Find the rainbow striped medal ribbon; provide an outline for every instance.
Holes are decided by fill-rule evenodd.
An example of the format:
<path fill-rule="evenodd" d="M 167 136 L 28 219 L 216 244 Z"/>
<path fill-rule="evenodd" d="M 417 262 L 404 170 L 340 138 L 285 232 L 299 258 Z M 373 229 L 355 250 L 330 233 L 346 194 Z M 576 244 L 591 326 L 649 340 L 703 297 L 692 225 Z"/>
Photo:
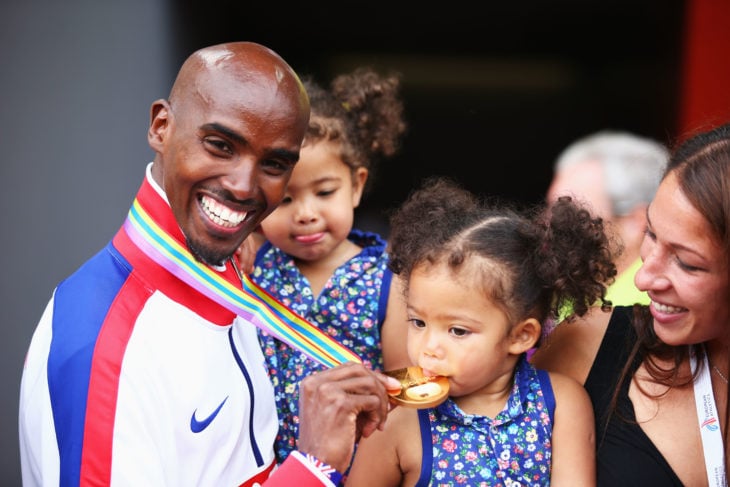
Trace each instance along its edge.
<path fill-rule="evenodd" d="M 242 288 L 238 288 L 211 269 L 194 258 L 190 251 L 173 238 L 151 218 L 136 198 L 124 224 L 125 231 L 133 242 L 150 258 L 190 286 L 227 309 L 252 322 L 258 327 L 325 366 L 332 367 L 345 362 L 362 362 L 358 356 L 287 307 L 258 286 L 246 275 L 241 276 Z"/>

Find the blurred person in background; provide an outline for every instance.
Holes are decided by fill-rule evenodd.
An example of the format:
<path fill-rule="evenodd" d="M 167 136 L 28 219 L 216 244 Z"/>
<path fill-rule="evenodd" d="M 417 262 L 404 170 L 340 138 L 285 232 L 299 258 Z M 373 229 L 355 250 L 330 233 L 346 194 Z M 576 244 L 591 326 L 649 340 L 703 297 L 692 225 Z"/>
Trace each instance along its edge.
<path fill-rule="evenodd" d="M 606 297 L 614 305 L 649 304 L 647 293 L 638 290 L 634 284 L 634 276 L 640 266 L 639 249 L 646 227 L 646 210 L 655 194 L 668 159 L 668 151 L 665 146 L 654 140 L 626 132 L 606 130 L 598 132 L 576 140 L 562 151 L 554 165 L 554 175 L 546 195 L 549 203 L 555 202 L 560 195 L 569 195 L 588 204 L 595 213 L 603 218 L 622 246 L 622 251 L 616 258 L 617 277 L 608 290 Z"/>

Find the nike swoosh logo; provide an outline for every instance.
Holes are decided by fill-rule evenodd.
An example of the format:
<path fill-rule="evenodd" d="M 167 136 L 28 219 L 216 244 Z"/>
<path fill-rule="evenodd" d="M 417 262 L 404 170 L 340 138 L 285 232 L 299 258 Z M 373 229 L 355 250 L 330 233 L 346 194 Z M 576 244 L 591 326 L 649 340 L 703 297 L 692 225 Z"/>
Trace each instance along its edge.
<path fill-rule="evenodd" d="M 193 413 L 191 417 L 190 424 L 190 428 L 193 433 L 198 433 L 206 429 L 215 418 L 227 400 L 227 396 L 210 415 L 202 420 L 199 420 L 196 418 L 197 408 Z"/>

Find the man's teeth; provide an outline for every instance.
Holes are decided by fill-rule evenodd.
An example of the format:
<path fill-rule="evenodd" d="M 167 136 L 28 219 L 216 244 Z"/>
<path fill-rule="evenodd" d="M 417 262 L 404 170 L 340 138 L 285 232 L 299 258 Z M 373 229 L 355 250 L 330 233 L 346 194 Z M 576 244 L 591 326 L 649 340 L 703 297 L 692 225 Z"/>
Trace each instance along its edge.
<path fill-rule="evenodd" d="M 247 213 L 234 211 L 227 207 L 208 197 L 204 196 L 201 199 L 202 207 L 209 218 L 217 224 L 226 227 L 233 227 L 241 223 L 246 217 Z"/>
<path fill-rule="evenodd" d="M 653 301 L 653 305 L 656 310 L 663 313 L 679 313 L 685 310 L 683 309 L 685 308 L 676 307 L 663 304 Z"/>

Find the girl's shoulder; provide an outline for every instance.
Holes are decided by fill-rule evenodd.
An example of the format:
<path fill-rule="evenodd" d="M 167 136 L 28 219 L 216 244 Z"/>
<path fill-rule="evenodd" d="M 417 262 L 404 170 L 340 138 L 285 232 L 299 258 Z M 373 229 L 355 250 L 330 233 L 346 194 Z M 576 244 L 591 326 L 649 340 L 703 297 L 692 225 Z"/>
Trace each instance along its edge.
<path fill-rule="evenodd" d="M 571 397 L 587 395 L 587 394 L 583 386 L 575 379 L 565 374 L 558 372 L 548 372 L 554 395 L 556 399 L 556 403 L 566 399 L 570 400 Z"/>
<path fill-rule="evenodd" d="M 590 397 L 583 385 L 573 378 L 567 375 L 557 372 L 548 372 L 551 384 L 555 405 L 554 403 L 553 422 L 565 422 L 569 418 L 584 418 L 590 416 L 590 424 L 592 424 L 593 418 L 593 408 Z"/>
<path fill-rule="evenodd" d="M 402 406 L 397 406 L 389 412 L 386 426 L 386 430 L 390 428 L 393 433 L 404 433 L 415 428 L 418 428 L 418 409 Z"/>
<path fill-rule="evenodd" d="M 405 484 L 414 485 L 420 476 L 422 448 L 420 438 L 420 429 L 417 410 L 399 406 L 389 412 L 384 429 L 375 431 L 370 435 L 361 439 L 356 450 L 354 460 L 349 473 L 347 485 L 386 485 Z"/>
<path fill-rule="evenodd" d="M 366 254 L 374 254 L 379 255 L 385 252 L 386 242 L 384 238 L 378 233 L 353 228 L 348 235 L 348 239 L 363 249 Z"/>
<path fill-rule="evenodd" d="M 366 441 L 377 444 L 384 448 L 392 448 L 399 452 L 408 450 L 415 444 L 420 444 L 420 424 L 418 410 L 413 408 L 398 406 L 391 410 L 388 414 L 385 429 L 374 432 Z"/>

